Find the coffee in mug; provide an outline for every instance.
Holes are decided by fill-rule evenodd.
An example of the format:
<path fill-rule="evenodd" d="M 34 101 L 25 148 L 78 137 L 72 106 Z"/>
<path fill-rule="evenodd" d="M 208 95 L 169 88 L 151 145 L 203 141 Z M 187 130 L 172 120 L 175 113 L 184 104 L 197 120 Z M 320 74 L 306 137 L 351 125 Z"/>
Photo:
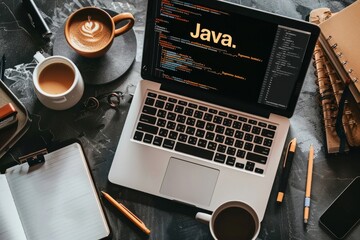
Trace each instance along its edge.
<path fill-rule="evenodd" d="M 134 24 L 134 16 L 130 13 L 121 13 L 113 17 L 112 17 L 105 11 L 96 7 L 84 7 L 71 14 L 67 20 L 65 26 L 65 38 L 69 45 L 81 56 L 92 58 L 99 57 L 105 54 L 110 48 L 113 42 L 114 37 L 122 35 L 132 28 Z M 115 24 L 123 21 L 128 21 L 125 25 L 119 28 L 115 28 Z"/>
<path fill-rule="evenodd" d="M 84 83 L 81 75 L 75 64 L 68 58 L 61 56 L 53 56 L 45 58 L 39 51 L 34 56 L 35 61 L 39 64 L 34 68 L 33 76 L 34 90 L 40 102 L 47 107 L 56 110 L 65 110 L 75 105 L 82 97 L 84 90 Z"/>
<path fill-rule="evenodd" d="M 45 67 L 40 73 L 38 83 L 41 89 L 45 92 L 51 94 L 61 94 L 67 91 L 72 85 L 75 79 L 75 73 L 72 68 L 67 65 L 63 63 L 57 63 L 55 62 Z"/>
<path fill-rule="evenodd" d="M 212 215 L 200 212 L 196 214 L 196 219 L 209 224 L 211 234 L 214 238 L 219 240 L 224 239 L 251 240 L 256 238 L 259 232 L 260 228 L 260 222 L 256 213 L 248 204 L 242 202 L 236 201 L 230 201 L 232 202 L 227 202 L 218 207 L 213 213 Z"/>

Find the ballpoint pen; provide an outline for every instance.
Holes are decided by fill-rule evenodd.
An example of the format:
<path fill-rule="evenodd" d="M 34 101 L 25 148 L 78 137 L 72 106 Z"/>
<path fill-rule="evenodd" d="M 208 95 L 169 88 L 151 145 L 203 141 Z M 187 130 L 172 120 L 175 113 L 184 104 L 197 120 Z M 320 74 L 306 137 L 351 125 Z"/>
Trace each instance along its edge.
<path fill-rule="evenodd" d="M 296 146 L 296 138 L 295 138 L 291 140 L 288 145 L 286 154 L 284 159 L 284 163 L 283 163 L 281 176 L 280 181 L 279 191 L 277 197 L 277 202 L 280 203 L 283 201 L 284 195 L 287 185 L 290 172 L 293 160 L 295 154 Z"/>
<path fill-rule="evenodd" d="M 114 199 L 107 193 L 103 191 L 101 191 L 104 197 L 114 206 L 121 212 L 138 227 L 144 232 L 147 234 L 150 234 L 150 231 L 140 219 L 134 214 L 129 210 L 122 204 L 118 202 Z"/>
<path fill-rule="evenodd" d="M 310 147 L 308 159 L 307 177 L 306 184 L 305 196 L 304 211 L 304 223 L 308 223 L 310 207 L 310 200 L 311 190 L 312 180 L 313 166 L 314 150 L 312 144 Z"/>

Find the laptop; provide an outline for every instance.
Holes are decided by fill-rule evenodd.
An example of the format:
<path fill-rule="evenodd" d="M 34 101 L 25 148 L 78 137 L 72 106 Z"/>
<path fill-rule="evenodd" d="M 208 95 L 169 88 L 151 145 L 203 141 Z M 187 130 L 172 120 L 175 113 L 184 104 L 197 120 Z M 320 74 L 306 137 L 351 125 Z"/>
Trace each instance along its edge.
<path fill-rule="evenodd" d="M 319 28 L 309 23 L 222 1 L 176 0 L 149 0 L 147 13 L 141 73 L 142 80 L 138 83 L 114 157 L 108 177 L 110 182 L 164 198 L 180 202 L 211 211 L 224 202 L 234 200 L 243 201 L 252 206 L 262 221 L 289 129 L 289 119 L 293 114 L 319 32 Z"/>

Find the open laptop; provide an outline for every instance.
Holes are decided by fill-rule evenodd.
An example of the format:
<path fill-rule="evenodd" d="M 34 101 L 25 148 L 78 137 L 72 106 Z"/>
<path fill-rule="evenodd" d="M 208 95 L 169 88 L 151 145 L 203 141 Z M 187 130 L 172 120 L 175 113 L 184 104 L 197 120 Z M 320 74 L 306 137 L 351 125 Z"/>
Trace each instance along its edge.
<path fill-rule="evenodd" d="M 211 211 L 224 202 L 231 200 L 245 201 L 252 206 L 262 221 L 289 128 L 289 119 L 292 115 L 301 89 L 319 32 L 318 27 L 308 23 L 221 1 L 177 0 L 149 0 L 148 4 L 142 66 L 142 79 L 138 84 L 114 158 L 109 174 L 109 180 L 113 183 L 172 200 L 178 201 Z"/>

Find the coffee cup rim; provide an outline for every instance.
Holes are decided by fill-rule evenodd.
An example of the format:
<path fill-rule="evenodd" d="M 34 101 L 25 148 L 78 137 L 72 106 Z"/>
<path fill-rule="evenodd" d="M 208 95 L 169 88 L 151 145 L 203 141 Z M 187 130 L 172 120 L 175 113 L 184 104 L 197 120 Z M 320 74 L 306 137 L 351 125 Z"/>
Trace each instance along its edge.
<path fill-rule="evenodd" d="M 88 7 L 83 7 L 78 9 L 69 15 L 65 23 L 64 32 L 65 38 L 68 43 L 71 47 L 77 51 L 90 54 L 94 54 L 102 51 L 108 47 L 112 42 L 114 37 L 115 31 L 115 25 L 110 14 L 103 9 L 93 6 L 86 6 Z M 75 15 L 79 14 L 79 12 L 86 11 L 90 11 L 88 10 L 92 10 L 101 12 L 107 16 L 110 21 L 111 25 L 111 35 L 109 39 L 103 47 L 96 50 L 97 51 L 86 50 L 78 48 L 74 45 L 72 43 L 68 37 L 69 35 L 69 26 L 71 22 Z"/>
<path fill-rule="evenodd" d="M 79 73 L 74 63 L 69 59 L 65 57 L 59 55 L 56 55 L 45 58 L 42 62 L 38 63 L 34 70 L 33 77 L 33 82 L 37 90 L 38 91 L 43 95 L 51 98 L 64 96 L 66 95 L 74 89 L 76 85 L 79 80 Z M 69 89 L 66 90 L 66 91 L 59 94 L 51 94 L 47 92 L 46 92 L 40 87 L 39 82 L 39 74 L 40 76 L 39 68 L 44 64 L 47 62 L 51 61 L 54 59 L 61 59 L 65 60 L 68 64 L 66 64 L 66 65 L 71 67 L 74 72 L 74 77 L 73 82 Z M 47 66 L 48 66 L 54 63 L 59 63 L 54 61 L 45 66 L 42 70 Z M 60 63 L 65 63 L 63 62 L 62 62 Z"/>
<path fill-rule="evenodd" d="M 249 204 L 245 202 L 236 200 L 231 200 L 233 201 L 228 201 L 221 204 L 215 209 L 211 216 L 211 219 L 209 223 L 210 231 L 214 238 L 216 238 L 216 236 L 214 230 L 213 230 L 216 217 L 218 216 L 220 212 L 231 207 L 238 207 L 244 209 L 249 212 L 254 219 L 256 225 L 256 229 L 252 238 L 253 239 L 255 239 L 258 235 L 260 231 L 261 223 L 258 215 L 254 208 Z"/>

